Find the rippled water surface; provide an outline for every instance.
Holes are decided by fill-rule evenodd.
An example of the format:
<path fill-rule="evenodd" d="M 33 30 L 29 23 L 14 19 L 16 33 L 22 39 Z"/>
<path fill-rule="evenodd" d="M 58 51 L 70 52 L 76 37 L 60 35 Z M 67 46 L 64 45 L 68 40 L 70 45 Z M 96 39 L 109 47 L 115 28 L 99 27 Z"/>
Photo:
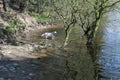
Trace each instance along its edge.
<path fill-rule="evenodd" d="M 103 43 L 100 45 L 102 45 L 101 47 L 100 54 L 98 56 L 98 63 L 100 66 L 100 70 L 99 75 L 101 76 L 100 79 L 101 80 L 120 80 L 120 23 L 117 21 L 115 20 L 119 20 L 120 13 L 116 12 L 111 12 L 106 16 L 108 16 L 108 20 L 111 22 L 107 23 L 106 22 L 106 26 L 104 32 L 103 39 Z"/>
<path fill-rule="evenodd" d="M 28 59 L 19 61 L 13 60 L 6 60 L 0 61 L 0 80 L 96 80 L 96 78 L 99 78 L 99 80 L 120 80 L 120 23 L 115 20 L 119 20 L 120 16 L 120 13 L 115 12 L 111 12 L 107 14 L 107 18 L 108 22 L 107 21 L 103 21 L 104 26 L 102 30 L 103 34 L 98 34 L 97 36 L 102 38 L 96 38 L 95 42 L 96 41 L 98 41 L 97 45 L 92 46 L 91 50 L 88 50 L 88 49 L 84 43 L 86 42 L 83 40 L 79 40 L 81 39 L 80 34 L 82 34 L 81 30 L 79 30 L 79 27 L 75 27 L 72 32 L 70 37 L 69 44 L 68 46 L 63 49 L 59 47 L 63 45 L 65 34 L 62 25 L 58 25 L 52 26 L 49 28 L 45 28 L 42 30 L 31 31 L 27 36 L 26 41 L 34 43 L 42 43 L 47 44 L 48 48 L 49 47 L 54 50 L 48 50 L 48 53 L 45 49 L 41 51 L 38 51 L 38 54 L 44 53 L 42 58 Z M 51 32 L 53 31 L 57 31 L 57 33 L 54 40 L 48 40 L 41 38 L 41 34 L 45 32 Z"/>

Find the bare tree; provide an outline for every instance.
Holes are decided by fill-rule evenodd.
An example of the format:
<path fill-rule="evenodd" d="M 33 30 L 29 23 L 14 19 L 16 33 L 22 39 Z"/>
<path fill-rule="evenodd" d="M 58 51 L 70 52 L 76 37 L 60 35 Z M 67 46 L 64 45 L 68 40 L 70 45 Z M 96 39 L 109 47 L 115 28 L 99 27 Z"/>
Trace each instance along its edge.
<path fill-rule="evenodd" d="M 117 5 L 120 1 L 120 0 L 113 0 L 115 1 L 107 0 L 52 0 L 54 5 L 53 4 L 54 10 L 62 21 L 63 21 L 64 25 L 65 33 L 66 31 L 66 35 L 65 46 L 69 38 L 70 33 L 72 29 L 72 27 L 75 27 L 75 24 L 79 24 L 80 28 L 83 30 L 84 34 L 85 37 L 86 35 L 87 40 L 86 44 L 89 45 L 93 43 L 93 40 L 97 31 L 98 30 L 100 21 L 103 15 L 108 12 Z"/>

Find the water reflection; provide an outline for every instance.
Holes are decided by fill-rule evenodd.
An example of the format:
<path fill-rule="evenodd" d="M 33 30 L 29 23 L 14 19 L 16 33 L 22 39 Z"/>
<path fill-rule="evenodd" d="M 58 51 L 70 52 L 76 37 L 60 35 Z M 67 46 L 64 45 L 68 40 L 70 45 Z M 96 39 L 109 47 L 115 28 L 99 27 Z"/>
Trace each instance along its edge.
<path fill-rule="evenodd" d="M 110 21 L 110 23 L 107 23 L 106 26 L 105 31 L 103 37 L 103 42 L 101 48 L 100 54 L 98 56 L 99 60 L 98 61 L 100 72 L 99 71 L 100 80 L 119 80 L 120 78 L 120 23 L 115 21 L 112 21 L 116 19 L 116 20 L 120 18 L 119 17 L 120 13 L 119 15 L 117 12 L 111 12 L 108 14 L 108 18 Z"/>
<path fill-rule="evenodd" d="M 34 35 L 30 35 L 29 37 L 30 39 L 28 40 L 36 42 L 44 41 L 46 40 L 39 37 L 41 36 L 39 36 L 42 32 L 49 31 L 55 31 L 53 30 L 57 31 L 57 34 L 54 40 L 51 40 L 47 41 L 51 44 L 54 44 L 54 47 L 59 49 L 56 49 L 55 54 L 59 55 L 63 55 L 58 57 L 63 58 L 60 60 L 56 59 L 52 60 L 53 61 L 47 60 L 49 61 L 44 61 L 44 63 L 51 63 L 50 65 L 46 65 L 48 66 L 52 65 L 53 67 L 51 68 L 56 69 L 60 68 L 63 72 L 55 72 L 56 74 L 61 73 L 58 75 L 54 75 L 52 72 L 51 74 L 47 72 L 45 73 L 49 75 L 45 75 L 48 76 L 49 76 L 53 77 L 51 76 L 58 77 L 59 75 L 59 79 L 62 80 L 95 80 L 95 76 L 93 63 L 91 58 L 89 54 L 88 53 L 86 45 L 82 43 L 81 45 L 80 42 L 81 44 L 80 39 L 80 33 L 81 33 L 79 29 L 79 28 L 78 26 L 76 30 L 76 26 L 72 33 L 70 37 L 69 45 L 64 48 L 66 49 L 57 48 L 63 44 L 63 42 L 65 35 L 64 35 L 65 33 L 62 27 L 57 26 L 57 28 L 52 28 L 41 31 L 38 30 L 38 31 L 33 32 L 32 34 L 34 33 Z M 43 79 L 46 80 L 58 80 L 57 78 L 55 79 L 56 78 L 51 78 L 51 79 L 48 77 L 43 76 Z M 57 66 L 55 65 L 57 64 L 59 64 L 57 63 L 62 61 L 63 62 L 65 62 L 61 64 Z M 64 66 L 65 67 L 60 67 L 60 66 Z M 57 60 L 59 61 L 57 62 L 56 62 Z M 53 64 L 54 62 L 55 64 Z M 77 30 L 79 31 L 76 31 Z"/>

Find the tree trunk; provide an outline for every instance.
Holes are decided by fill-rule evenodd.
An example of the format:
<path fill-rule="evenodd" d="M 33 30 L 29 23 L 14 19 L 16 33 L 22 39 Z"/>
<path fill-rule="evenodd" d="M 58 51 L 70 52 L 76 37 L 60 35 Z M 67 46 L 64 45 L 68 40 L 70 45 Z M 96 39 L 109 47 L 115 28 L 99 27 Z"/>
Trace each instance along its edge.
<path fill-rule="evenodd" d="M 97 18 L 96 22 L 92 25 L 92 29 L 94 29 L 90 31 L 92 32 L 88 35 L 87 34 L 87 39 L 88 39 L 86 43 L 86 45 L 90 45 L 94 43 L 92 42 L 95 40 L 93 40 L 95 37 L 97 31 L 99 27 L 100 19 L 101 18 Z"/>
<path fill-rule="evenodd" d="M 4 11 L 7 11 L 6 4 L 5 0 L 2 0 L 3 4 L 3 7 Z"/>

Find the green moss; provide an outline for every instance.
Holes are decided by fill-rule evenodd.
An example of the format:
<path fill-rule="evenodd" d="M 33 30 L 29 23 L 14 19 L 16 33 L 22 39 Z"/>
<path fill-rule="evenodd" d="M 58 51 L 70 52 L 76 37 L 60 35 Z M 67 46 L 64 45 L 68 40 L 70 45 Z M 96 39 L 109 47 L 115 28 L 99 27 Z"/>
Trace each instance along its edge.
<path fill-rule="evenodd" d="M 16 31 L 16 24 L 15 20 L 9 20 L 4 26 L 5 28 L 8 32 L 13 33 Z"/>
<path fill-rule="evenodd" d="M 0 32 L 0 36 L 3 36 L 4 34 L 1 30 Z"/>
<path fill-rule="evenodd" d="M 38 13 L 33 12 L 29 13 L 32 17 L 37 19 L 41 21 L 50 21 L 50 18 L 49 18 L 47 13 L 43 13 L 39 14 L 39 13 Z"/>
<path fill-rule="evenodd" d="M 7 31 L 11 33 L 13 33 L 19 29 L 18 27 L 25 27 L 27 25 L 25 23 L 21 22 L 22 21 L 15 19 L 17 18 L 13 18 L 9 20 L 4 26 Z"/>

